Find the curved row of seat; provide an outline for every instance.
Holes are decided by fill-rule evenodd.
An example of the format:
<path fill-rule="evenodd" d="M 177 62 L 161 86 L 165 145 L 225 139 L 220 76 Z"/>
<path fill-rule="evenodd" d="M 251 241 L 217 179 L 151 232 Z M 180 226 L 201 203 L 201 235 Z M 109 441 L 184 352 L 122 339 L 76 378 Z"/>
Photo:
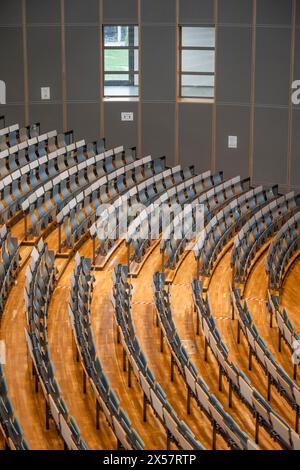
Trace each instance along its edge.
<path fill-rule="evenodd" d="M 124 154 L 124 161 L 119 169 L 98 180 L 84 191 L 79 193 L 76 198 L 73 198 L 65 208 L 58 214 L 57 219 L 58 224 L 63 224 L 67 246 L 73 248 L 75 243 L 80 239 L 82 235 L 88 233 L 88 228 L 95 220 L 97 211 L 105 210 L 108 204 L 112 205 L 115 200 L 121 195 L 133 188 L 136 183 L 142 181 L 154 172 L 160 172 L 165 163 L 160 159 L 154 160 L 149 156 L 140 159 L 132 160 L 127 164 L 125 152 Z"/>
<path fill-rule="evenodd" d="M 300 450 L 300 437 L 271 407 L 251 383 L 248 377 L 240 370 L 235 365 L 229 358 L 228 350 L 218 329 L 210 306 L 208 293 L 204 296 L 201 282 L 198 280 L 193 280 L 192 284 L 194 303 L 197 315 L 198 333 L 200 325 L 205 337 L 205 349 L 210 348 L 220 368 L 221 379 L 224 375 L 229 383 L 229 406 L 232 407 L 232 391 L 234 391 L 239 399 L 250 409 L 256 421 L 256 432 L 255 441 L 259 444 L 259 426 L 263 426 L 267 430 L 271 437 L 277 440 L 284 449 Z"/>
<path fill-rule="evenodd" d="M 76 144 L 76 153 L 74 149 L 70 151 L 70 146 L 61 149 L 53 154 L 49 155 L 51 165 L 40 170 L 42 184 L 35 186 L 36 189 L 30 193 L 28 197 L 23 201 L 22 206 L 23 213 L 27 223 L 26 232 L 39 236 L 42 228 L 48 225 L 53 219 L 57 211 L 63 205 L 65 200 L 69 200 L 74 194 L 90 184 L 99 176 L 94 173 L 95 167 L 102 175 L 103 169 L 104 152 L 98 156 L 99 163 L 95 161 L 95 156 L 88 156 L 87 151 L 83 151 L 87 146 L 82 141 L 79 148 Z M 93 147 L 88 149 L 89 155 L 95 154 L 100 144 L 94 143 Z M 27 212 L 29 215 L 30 227 L 28 227 Z M 81 152 L 77 151 L 82 148 Z"/>
<path fill-rule="evenodd" d="M 244 334 L 249 346 L 249 367 L 251 370 L 252 356 L 254 356 L 264 372 L 266 373 L 268 381 L 268 388 L 267 399 L 270 400 L 271 396 L 271 385 L 274 385 L 278 391 L 287 401 L 295 411 L 296 416 L 295 421 L 295 427 L 297 434 L 299 431 L 300 397 L 300 388 L 289 376 L 285 370 L 277 362 L 271 353 L 266 344 L 260 335 L 256 326 L 253 320 L 246 301 L 242 305 L 241 297 L 239 289 L 233 288 L 230 295 L 230 299 L 233 309 L 234 314 L 238 320 L 238 342 L 241 330 Z M 286 434 L 290 435 L 290 430 L 286 430 Z M 294 441 L 294 435 L 290 436 Z M 299 435 L 296 439 L 300 440 Z"/>
<path fill-rule="evenodd" d="M 128 266 L 117 265 L 113 274 L 113 290 L 111 299 L 114 307 L 115 317 L 118 330 L 118 339 L 121 341 L 123 349 L 128 359 L 128 366 L 134 373 L 140 387 L 144 394 L 144 420 L 146 417 L 146 408 L 149 403 L 167 431 L 167 449 L 170 449 L 170 441 L 173 440 L 179 448 L 186 450 L 204 450 L 204 447 L 197 441 L 189 428 L 184 422 L 180 420 L 169 402 L 166 394 L 161 386 L 156 380 L 148 365 L 147 360 L 141 348 L 138 338 L 136 334 L 131 312 L 131 294 L 132 288 L 128 276 Z"/>
<path fill-rule="evenodd" d="M 111 162 L 112 158 L 111 152 L 105 152 L 96 156 L 85 159 L 83 155 L 75 157 L 81 161 L 75 164 L 68 169 L 62 167 L 59 174 L 53 180 L 49 181 L 42 187 L 41 187 L 26 200 L 22 206 L 24 213 L 29 207 L 29 213 L 31 224 L 31 230 L 35 235 L 39 235 L 42 227 L 47 227 L 48 224 L 55 220 L 56 215 L 74 196 L 84 188 L 88 188 L 95 180 L 105 174 L 105 162 L 108 167 Z M 106 161 L 105 154 L 109 154 Z M 115 150 L 119 151 L 120 147 Z"/>
<path fill-rule="evenodd" d="M 0 431 L 5 440 L 7 448 L 14 450 L 25 450 L 30 448 L 24 436 L 23 431 L 14 410 L 13 406 L 9 397 L 8 388 L 6 381 L 2 364 L 0 362 Z M 0 228 L 0 245 L 1 249 L 0 272 L 0 323 L 5 303 L 11 287 L 15 280 L 19 266 L 20 259 L 18 243 L 17 239 L 11 236 L 10 232 L 5 225 Z"/>
<path fill-rule="evenodd" d="M 133 252 L 130 256 L 130 260 L 140 264 L 142 258 L 151 244 L 159 235 L 163 226 L 163 222 L 161 219 L 160 208 L 165 205 L 171 208 L 172 205 L 178 209 L 181 200 L 186 200 L 187 195 L 185 183 L 190 189 L 193 194 L 202 187 L 201 183 L 201 179 L 194 184 L 193 180 L 194 174 L 194 168 L 190 167 L 179 171 L 172 171 L 172 181 L 170 189 L 163 191 L 149 206 L 144 209 L 140 213 L 129 226 L 126 235 L 126 243 L 129 254 L 131 250 L 131 246 L 133 246 Z"/>
<path fill-rule="evenodd" d="M 284 309 L 280 310 L 279 299 L 277 296 L 270 294 L 272 293 L 268 290 L 267 298 L 267 302 L 268 308 L 270 315 L 270 327 L 272 327 L 273 317 L 275 317 L 276 322 L 278 329 L 278 349 L 281 353 L 281 339 L 283 338 L 288 346 L 291 353 L 291 358 L 294 363 L 294 380 L 296 380 L 297 370 L 297 364 L 299 360 L 297 353 L 299 349 L 300 341 L 300 335 L 296 331 L 292 323 L 289 318 L 288 314 L 287 309 L 283 308 Z"/>
<path fill-rule="evenodd" d="M 105 255 L 113 243 L 112 239 L 115 233 L 117 239 L 124 238 L 128 228 L 135 220 L 137 216 L 136 212 L 153 204 L 167 191 L 180 188 L 180 193 L 175 193 L 172 199 L 179 198 L 186 198 L 185 191 L 190 190 L 196 185 L 202 184 L 203 175 L 195 176 L 182 181 L 178 186 L 176 182 L 182 179 L 184 170 L 179 166 L 166 170 L 164 165 L 154 175 L 132 188 L 120 198 L 116 200 L 114 204 L 108 208 L 101 211 L 97 210 L 98 219 L 91 228 L 90 232 L 92 237 L 98 236 L 100 244 L 98 251 Z M 126 214 L 126 225 L 120 220 L 122 214 Z M 204 177 L 207 178 L 210 172 L 206 172 Z"/>
<path fill-rule="evenodd" d="M 27 318 L 26 340 L 33 365 L 33 369 L 36 379 L 36 391 L 39 383 L 40 383 L 46 402 L 46 414 L 45 419 L 46 425 L 46 429 L 49 429 L 49 418 L 51 417 L 54 421 L 56 426 L 64 441 L 66 449 L 73 450 L 85 450 L 88 448 L 79 430 L 74 418 L 70 416 L 67 406 L 62 397 L 59 385 L 55 377 L 55 373 L 48 346 L 47 327 L 47 319 L 48 307 L 55 284 L 56 269 L 55 264 L 55 255 L 41 239 L 38 244 L 37 248 L 33 248 L 31 255 L 31 260 L 26 272 L 26 278 L 24 296 Z"/>
<path fill-rule="evenodd" d="M 245 284 L 248 275 L 251 268 L 251 264 L 256 255 L 263 246 L 274 234 L 279 228 L 283 226 L 293 213 L 300 205 L 300 196 L 295 196 L 294 191 L 274 200 L 257 213 L 245 224 L 236 237 L 234 241 L 234 245 L 231 256 L 231 265 L 233 273 L 233 282 Z"/>
<path fill-rule="evenodd" d="M 300 212 L 297 212 L 294 216 L 289 219 L 278 232 L 275 238 L 269 248 L 268 255 L 266 261 L 266 271 L 269 277 L 269 288 L 273 290 L 281 290 L 285 276 L 290 266 L 290 261 L 293 257 L 295 253 L 300 247 Z"/>
<path fill-rule="evenodd" d="M 116 199 L 113 204 L 107 208 L 103 207 L 98 207 L 96 214 L 97 219 L 90 228 L 90 234 L 92 238 L 98 237 L 99 245 L 97 252 L 105 256 L 113 244 L 115 240 L 121 239 L 124 235 L 128 227 L 137 215 L 135 210 L 143 206 L 147 207 L 163 192 L 171 187 L 173 182 L 171 176 L 174 171 L 175 174 L 175 169 L 166 169 L 165 162 L 165 156 L 157 160 L 154 160 L 151 176 L 147 173 L 143 182 L 137 184 L 128 191 Z M 126 216 L 126 226 L 121 219 L 124 213 Z M 176 167 L 176 172 L 180 172 L 182 167 Z M 159 161 L 159 165 L 154 163 Z"/>
<path fill-rule="evenodd" d="M 175 219 L 167 230 L 167 235 L 161 244 L 161 249 L 164 265 L 173 270 L 175 269 L 181 256 L 185 250 L 189 242 L 193 239 L 197 237 L 198 233 L 202 231 L 203 227 L 220 209 L 226 203 L 249 189 L 250 182 L 249 178 L 243 180 L 238 176 L 226 181 L 223 183 L 215 186 L 210 190 L 201 195 L 192 201 L 192 206 L 195 206 L 195 211 L 190 208 L 186 209 Z M 197 205 L 201 206 L 203 211 L 202 216 L 202 220 L 197 220 L 196 216 L 199 215 L 199 208 L 196 207 Z M 178 238 L 178 231 L 176 224 L 184 231 Z M 164 260 L 164 252 L 166 252 L 167 260 Z M 184 216 L 184 223 L 181 222 Z"/>
<path fill-rule="evenodd" d="M 7 449 L 14 450 L 29 450 L 29 446 L 25 438 L 22 428 L 16 415 L 8 393 L 8 387 L 6 382 L 2 365 L 0 363 L 0 432 L 5 440 L 5 444 Z"/>
<path fill-rule="evenodd" d="M 150 210 L 145 209 L 140 215 L 140 219 L 134 219 L 129 227 L 127 239 L 127 247 L 132 243 L 134 247 L 134 259 L 139 262 L 148 247 L 151 243 L 151 238 L 159 237 L 160 233 L 165 234 L 166 224 L 172 216 L 176 219 L 177 215 L 181 213 L 182 208 L 187 206 L 197 195 L 210 188 L 223 176 L 220 172 L 212 176 L 210 171 L 184 180 L 179 184 L 177 184 L 180 173 L 176 175 L 173 168 L 173 178 L 174 186 L 170 186 L 166 183 L 172 184 L 171 180 L 159 180 L 164 183 L 160 191 L 151 194 L 152 186 L 147 190 L 148 196 L 148 202 L 146 205 Z M 167 204 L 170 208 L 170 214 L 159 213 L 161 204 Z M 140 244 L 139 237 L 147 242 Z M 167 219 L 162 219 L 165 214 Z M 168 196 L 166 199 L 166 192 Z"/>
<path fill-rule="evenodd" d="M 9 148 L 17 145 L 25 141 L 38 136 L 40 132 L 40 123 L 36 123 L 34 124 L 20 129 L 18 124 L 13 125 L 6 128 L 0 129 L 0 152 Z"/>
<path fill-rule="evenodd" d="M 22 428 L 16 415 L 11 401 L 9 395 L 8 386 L 6 381 L 2 364 L 0 362 L 0 431 L 5 441 L 5 445 L 7 449 L 16 450 L 28 450 L 29 446 L 25 438 Z M 12 237 L 5 224 L 0 229 L 0 242 L 1 250 L 0 273 L 0 322 L 2 315 L 5 302 L 15 278 L 19 265 L 20 258 L 19 256 L 18 241 Z M 22 129 L 19 132 L 19 125 L 18 124 L 0 129 L 0 159 L 2 159 L 2 152 L 12 146 L 17 145 L 19 136 L 20 141 L 26 140 L 25 137 L 30 138 L 30 128 Z M 3 165 L 0 160 L 0 177 L 6 176 L 1 171 Z M 36 132 L 32 127 L 32 133 Z"/>
<path fill-rule="evenodd" d="M 23 160 L 14 161 L 15 166 L 14 171 L 3 178 L 0 183 L 1 194 L 0 209 L 0 217 L 5 223 L 10 218 L 15 216 L 25 198 L 27 198 L 30 194 L 44 183 L 55 176 L 59 173 L 59 169 L 56 165 L 57 151 L 63 153 L 65 148 L 59 148 L 58 143 L 58 136 L 54 136 L 53 148 L 55 147 L 55 152 L 47 154 L 49 148 L 45 148 L 46 140 L 37 144 L 42 146 L 39 152 L 43 155 L 39 157 L 35 150 L 36 144 L 28 148 L 28 153 L 31 148 L 31 152 L 26 155 L 23 149 Z M 1 158 L 2 165 L 5 165 L 5 161 Z M 30 159 L 29 163 L 27 157 Z"/>
<path fill-rule="evenodd" d="M 150 238 L 154 236 L 158 237 L 161 232 L 163 239 L 160 245 L 167 243 L 169 234 L 171 236 L 171 228 L 178 219 L 183 210 L 186 215 L 187 213 L 186 209 L 191 209 L 190 204 L 204 192 L 208 192 L 223 179 L 221 171 L 212 176 L 210 172 L 205 173 L 185 179 L 179 184 L 177 184 L 171 188 L 167 188 L 161 193 L 159 198 L 155 198 L 148 210 L 144 210 L 140 215 L 140 219 L 137 218 L 129 227 L 127 239 L 127 247 L 132 241 L 134 248 L 134 252 L 133 259 L 139 263 L 146 250 L 151 243 Z M 157 209 L 163 204 L 168 204 L 171 210 L 170 217 L 166 213 L 166 220 L 162 218 L 164 214 L 156 213 Z M 174 220 L 168 225 L 166 225 L 170 218 Z M 136 240 L 141 236 L 142 242 Z M 154 229 L 154 234 L 150 232 Z M 145 236 L 149 232 L 149 237 Z M 176 178 L 174 174 L 174 182 Z"/>
<path fill-rule="evenodd" d="M 172 312 L 169 293 L 165 288 L 165 277 L 163 273 L 155 273 L 153 280 L 153 285 L 155 301 L 158 317 L 160 327 L 167 341 L 172 356 L 186 384 L 189 394 L 195 398 L 198 404 L 212 423 L 214 437 L 213 444 L 213 449 L 215 449 L 215 433 L 217 432 L 221 434 L 232 449 L 245 450 L 258 450 L 258 447 L 249 436 L 242 431 L 238 425 L 224 409 L 218 399 L 210 391 L 208 386 L 200 375 L 197 369 L 191 360 L 188 353 L 183 345 L 172 316 Z"/>
<path fill-rule="evenodd" d="M 13 124 L 9 126 L 5 127 L 5 116 L 1 115 L 0 117 L 1 127 L 2 125 L 4 126 L 0 128 L 0 136 L 4 136 L 7 138 L 9 134 L 20 130 L 18 129 L 20 128 L 18 123 Z"/>
<path fill-rule="evenodd" d="M 201 175 L 193 176 L 188 174 L 186 169 L 182 173 L 182 180 L 178 183 L 174 177 L 175 186 L 162 193 L 150 206 L 143 210 L 139 216 L 133 221 L 129 227 L 126 239 L 126 243 L 129 250 L 132 243 L 134 250 L 131 259 L 139 263 L 154 239 L 158 238 L 167 228 L 170 221 L 170 217 L 176 217 L 186 205 L 192 203 L 196 205 L 196 201 L 204 191 L 210 194 L 212 190 L 222 179 L 222 173 L 220 172 L 214 175 L 206 172 Z M 169 207 L 171 213 L 165 215 L 164 211 L 160 212 L 160 208 L 164 208 L 164 204 Z"/>
<path fill-rule="evenodd" d="M 71 288 L 69 310 L 73 332 L 82 367 L 85 375 L 88 379 L 94 393 L 96 400 L 96 426 L 99 430 L 99 411 L 103 412 L 109 425 L 116 436 L 118 447 L 129 450 L 141 450 L 145 447 L 143 442 L 133 427 L 126 413 L 120 406 L 119 400 L 115 392 L 110 386 L 108 379 L 97 356 L 92 331 L 90 317 L 90 308 L 94 278 L 91 268 L 91 260 L 87 258 L 81 258 L 77 252 L 75 260 L 75 266 L 71 281 Z"/>
<path fill-rule="evenodd" d="M 278 187 L 274 186 L 273 188 L 265 189 L 261 186 L 251 190 L 235 199 L 227 205 L 212 218 L 198 238 L 193 248 L 198 267 L 198 278 L 200 274 L 207 277 L 211 276 L 219 256 L 236 232 L 240 230 L 250 217 L 263 208 L 263 206 L 273 200 L 278 195 Z"/>
<path fill-rule="evenodd" d="M 1 250 L 0 261 L 0 320 L 3 312 L 5 303 L 11 287 L 15 280 L 19 267 L 20 258 L 19 251 L 18 240 L 14 237 L 12 237 L 10 231 L 4 224 L 0 229 L 0 246 Z"/>
<path fill-rule="evenodd" d="M 66 145 L 64 140 L 67 133 L 57 135 L 57 131 L 51 131 L 25 141 L 15 146 L 1 152 L 0 153 L 0 170 L 1 182 L 5 178 L 10 175 L 15 178 L 16 174 L 14 172 L 17 170 L 21 170 L 24 166 L 28 173 L 29 170 L 27 166 L 34 162 L 38 159 L 65 146 Z"/>

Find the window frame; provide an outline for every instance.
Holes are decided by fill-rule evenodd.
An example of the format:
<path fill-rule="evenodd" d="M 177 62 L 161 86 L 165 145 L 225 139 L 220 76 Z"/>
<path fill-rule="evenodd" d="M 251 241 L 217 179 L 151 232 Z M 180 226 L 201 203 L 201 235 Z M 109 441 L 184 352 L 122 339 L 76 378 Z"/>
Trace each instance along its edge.
<path fill-rule="evenodd" d="M 202 101 L 206 101 L 215 102 L 215 90 L 216 88 L 215 83 L 216 69 L 215 65 L 216 51 L 216 24 L 180 24 L 179 27 L 179 59 L 178 63 L 179 75 L 179 99 L 188 100 Z M 208 51 L 214 51 L 214 72 L 186 72 L 182 70 L 182 60 L 183 54 L 181 52 L 185 50 Z M 207 76 L 214 77 L 213 96 L 187 96 L 182 94 L 182 80 L 183 76 Z M 215 46 L 183 46 L 182 43 L 183 32 L 183 28 L 214 28 Z"/>
<path fill-rule="evenodd" d="M 121 98 L 139 98 L 140 94 L 140 84 L 138 79 L 138 85 L 135 85 L 135 76 L 140 77 L 140 54 L 139 26 L 136 24 L 103 24 L 102 29 L 102 47 L 103 65 L 103 86 L 102 95 L 104 99 L 108 98 L 112 98 L 116 99 Z M 128 71 L 113 71 L 105 70 L 105 52 L 111 50 L 123 50 L 128 51 Z M 105 46 L 105 27 L 126 27 L 129 29 L 128 33 L 129 37 L 128 46 Z M 137 86 L 138 90 L 138 95 L 105 94 L 105 87 L 132 87 Z M 121 80 L 106 80 L 106 75 L 127 75 L 130 79 L 125 81 Z M 138 51 L 138 70 L 135 70 L 135 51 Z M 139 28 L 137 30 L 138 44 L 135 46 L 135 28 Z"/>

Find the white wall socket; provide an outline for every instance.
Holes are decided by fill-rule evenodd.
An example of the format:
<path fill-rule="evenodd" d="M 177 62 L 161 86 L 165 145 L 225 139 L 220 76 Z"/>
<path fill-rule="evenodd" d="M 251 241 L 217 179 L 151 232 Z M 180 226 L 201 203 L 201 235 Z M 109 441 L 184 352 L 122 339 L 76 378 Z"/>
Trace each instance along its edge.
<path fill-rule="evenodd" d="M 50 100 L 50 87 L 41 87 L 41 99 L 44 100 Z"/>
<path fill-rule="evenodd" d="M 6 85 L 4 81 L 0 80 L 0 104 L 6 104 Z"/>
<path fill-rule="evenodd" d="M 237 136 L 228 136 L 228 148 L 237 148 L 238 146 L 238 140 Z"/>
<path fill-rule="evenodd" d="M 121 121 L 133 121 L 134 119 L 134 113 L 132 112 L 121 112 Z"/>

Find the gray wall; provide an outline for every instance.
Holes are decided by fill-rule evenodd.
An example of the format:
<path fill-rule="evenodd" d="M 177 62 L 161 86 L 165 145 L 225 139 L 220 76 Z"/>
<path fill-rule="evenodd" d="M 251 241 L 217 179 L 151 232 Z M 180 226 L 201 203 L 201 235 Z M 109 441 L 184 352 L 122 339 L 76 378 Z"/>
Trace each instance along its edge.
<path fill-rule="evenodd" d="M 141 154 L 166 155 L 170 164 L 195 165 L 198 171 L 210 168 L 221 170 L 229 177 L 237 174 L 253 176 L 253 182 L 268 184 L 279 183 L 282 191 L 292 187 L 300 189 L 300 106 L 292 107 L 290 101 L 291 71 L 295 70 L 293 79 L 300 79 L 300 0 L 177 0 L 134 0 L 1 0 L 0 27 L 0 76 L 7 84 L 7 106 L 0 106 L 0 114 L 6 114 L 7 123 L 41 121 L 43 130 L 73 128 L 78 138 L 95 139 L 104 131 L 109 146 L 124 144 L 129 147 L 140 143 Z M 139 24 L 141 28 L 141 102 L 101 102 L 100 85 L 100 40 L 101 22 L 116 24 Z M 177 24 L 217 24 L 216 89 L 216 104 L 179 102 L 176 98 L 176 41 Z M 40 101 L 40 86 L 51 86 L 51 102 Z M 134 111 L 134 123 L 121 123 L 120 111 Z M 238 149 L 228 149 L 227 144 L 228 135 L 238 135 Z M 65 89 L 61 65 L 65 62 Z"/>

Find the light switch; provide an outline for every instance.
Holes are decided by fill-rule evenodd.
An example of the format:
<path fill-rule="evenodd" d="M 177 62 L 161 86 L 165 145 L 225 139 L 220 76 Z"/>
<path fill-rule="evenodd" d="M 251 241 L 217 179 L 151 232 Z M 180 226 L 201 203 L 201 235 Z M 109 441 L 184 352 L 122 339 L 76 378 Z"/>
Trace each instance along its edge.
<path fill-rule="evenodd" d="M 41 99 L 44 100 L 50 100 L 50 87 L 41 87 Z"/>
<path fill-rule="evenodd" d="M 238 140 L 237 136 L 228 136 L 228 148 L 237 148 L 238 144 Z"/>
<path fill-rule="evenodd" d="M 122 112 L 121 115 L 121 121 L 133 121 L 134 119 L 134 113 L 132 112 Z"/>

